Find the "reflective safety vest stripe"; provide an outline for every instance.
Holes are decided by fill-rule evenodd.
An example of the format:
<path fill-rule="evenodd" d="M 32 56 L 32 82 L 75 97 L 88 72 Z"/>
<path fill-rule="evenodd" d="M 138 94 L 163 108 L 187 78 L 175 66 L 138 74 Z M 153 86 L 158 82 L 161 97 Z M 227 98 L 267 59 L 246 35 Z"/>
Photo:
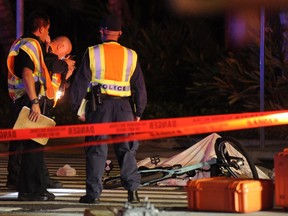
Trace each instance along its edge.
<path fill-rule="evenodd" d="M 91 86 L 98 84 L 101 86 L 101 93 L 115 96 L 126 97 L 131 95 L 130 80 L 135 70 L 137 61 L 137 55 L 135 51 L 131 49 L 125 47 L 116 42 L 109 42 L 94 46 L 88 48 L 89 54 L 90 63 L 90 67 L 92 74 Z"/>
<path fill-rule="evenodd" d="M 55 97 L 55 93 L 53 89 L 51 79 L 47 68 L 45 64 L 43 55 L 40 43 L 36 39 L 30 38 L 22 38 L 15 41 L 10 50 L 7 61 L 8 73 L 8 89 L 10 97 L 14 100 L 18 99 L 25 94 L 25 90 L 23 80 L 16 76 L 14 72 L 14 62 L 15 58 L 19 53 L 20 49 L 26 52 L 34 63 L 35 69 L 32 74 L 34 78 L 35 82 L 39 81 L 41 85 L 40 94 L 47 97 L 47 98 L 52 99 Z"/>
<path fill-rule="evenodd" d="M 63 96 L 64 92 L 62 92 L 59 90 L 61 83 L 61 74 L 59 73 L 54 73 L 52 76 L 52 87 L 55 93 L 54 100 L 53 108 L 54 107 L 55 107 L 57 103 L 58 100 Z"/>
<path fill-rule="evenodd" d="M 55 93 L 57 90 L 58 90 L 61 84 L 61 74 L 59 73 L 54 73 L 52 76 L 52 87 Z"/>

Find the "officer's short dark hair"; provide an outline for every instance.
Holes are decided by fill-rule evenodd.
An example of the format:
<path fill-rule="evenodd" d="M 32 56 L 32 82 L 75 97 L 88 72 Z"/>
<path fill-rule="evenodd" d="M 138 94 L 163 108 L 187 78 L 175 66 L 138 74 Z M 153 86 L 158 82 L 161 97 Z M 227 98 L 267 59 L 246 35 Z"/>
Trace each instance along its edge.
<path fill-rule="evenodd" d="M 27 18 L 26 25 L 26 31 L 29 32 L 34 32 L 41 27 L 47 27 L 50 23 L 50 19 L 48 15 L 44 12 L 40 11 L 34 11 L 36 12 L 32 12 Z"/>

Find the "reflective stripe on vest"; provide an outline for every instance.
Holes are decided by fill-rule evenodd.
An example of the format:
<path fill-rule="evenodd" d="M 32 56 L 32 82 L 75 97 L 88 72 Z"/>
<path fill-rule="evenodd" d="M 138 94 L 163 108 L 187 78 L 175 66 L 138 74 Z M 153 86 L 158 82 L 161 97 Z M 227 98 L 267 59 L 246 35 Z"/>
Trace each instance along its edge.
<path fill-rule="evenodd" d="M 64 92 L 61 92 L 59 89 L 59 88 L 61 84 L 61 74 L 59 73 L 54 73 L 52 76 L 52 87 L 55 93 L 54 100 L 53 108 L 54 107 L 55 107 L 57 103 L 58 100 L 63 96 Z"/>
<path fill-rule="evenodd" d="M 130 80 L 136 68 L 137 56 L 136 52 L 133 50 L 120 45 L 119 43 L 113 42 L 109 42 L 94 46 L 88 48 L 89 51 L 90 67 L 92 74 L 92 79 L 91 84 L 93 85 L 100 84 L 101 88 L 101 93 L 111 95 L 117 96 L 126 97 L 131 95 Z"/>
<path fill-rule="evenodd" d="M 54 73 L 52 76 L 52 86 L 55 93 L 59 88 L 61 84 L 61 74 L 59 73 Z"/>
<path fill-rule="evenodd" d="M 35 70 L 32 74 L 34 78 L 35 82 L 40 81 L 41 87 L 40 94 L 46 96 L 50 99 L 53 99 L 55 95 L 54 91 L 52 87 L 51 79 L 49 73 L 45 64 L 41 46 L 39 42 L 35 39 L 31 38 L 22 38 L 15 41 L 10 50 L 7 61 L 8 73 L 8 89 L 10 97 L 14 100 L 18 99 L 25 94 L 25 90 L 23 80 L 16 76 L 14 72 L 14 62 L 15 58 L 19 53 L 20 49 L 26 52 L 34 63 Z M 44 87 L 46 84 L 46 90 Z"/>

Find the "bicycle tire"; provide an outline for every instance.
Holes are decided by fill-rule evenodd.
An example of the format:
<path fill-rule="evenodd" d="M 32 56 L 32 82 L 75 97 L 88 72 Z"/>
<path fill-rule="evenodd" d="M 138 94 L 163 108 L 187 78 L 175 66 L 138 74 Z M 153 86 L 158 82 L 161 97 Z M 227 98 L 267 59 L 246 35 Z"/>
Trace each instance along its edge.
<path fill-rule="evenodd" d="M 164 174 L 165 173 L 159 172 L 155 172 L 155 173 L 148 175 L 141 175 L 141 185 L 144 186 L 142 185 L 146 186 L 157 182 L 158 181 L 159 181 L 163 178 Z"/>
<path fill-rule="evenodd" d="M 216 155 L 217 155 L 217 159 L 222 167 L 224 167 L 229 172 L 232 177 L 237 178 L 248 178 L 259 179 L 258 173 L 255 165 L 252 159 L 249 155 L 244 145 L 242 144 L 236 139 L 232 137 L 223 137 L 217 139 L 214 146 Z M 234 161 L 237 159 L 235 158 L 240 159 L 242 164 L 238 165 L 239 161 Z"/>
<path fill-rule="evenodd" d="M 140 170 L 141 178 L 140 182 L 141 186 L 146 186 L 154 183 L 158 180 L 162 178 L 164 174 L 161 172 L 155 172 L 151 174 L 143 173 L 142 174 Z M 103 188 L 106 189 L 112 189 L 120 187 L 122 187 L 121 177 L 119 176 L 113 176 L 115 177 L 110 177 L 106 179 L 103 180 Z"/>
<path fill-rule="evenodd" d="M 110 177 L 106 179 L 103 180 L 103 188 L 106 189 L 112 189 L 120 187 L 122 187 L 122 184 L 120 176 L 113 176 L 115 177 Z"/>

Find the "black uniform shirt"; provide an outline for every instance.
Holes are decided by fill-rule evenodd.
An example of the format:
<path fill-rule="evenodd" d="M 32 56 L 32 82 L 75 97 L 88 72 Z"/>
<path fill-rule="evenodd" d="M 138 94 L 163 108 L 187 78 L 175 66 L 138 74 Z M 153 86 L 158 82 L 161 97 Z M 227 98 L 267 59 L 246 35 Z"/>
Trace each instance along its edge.
<path fill-rule="evenodd" d="M 14 66 L 14 71 L 15 75 L 22 79 L 22 76 L 23 68 L 26 67 L 32 70 L 33 71 L 35 70 L 35 66 L 34 63 L 27 53 L 21 49 L 20 48 L 19 54 L 15 57 Z M 43 56 L 45 56 L 46 52 L 45 45 L 44 43 L 40 41 L 39 37 L 38 37 L 33 34 L 28 34 L 21 37 L 24 38 L 31 38 L 35 39 L 40 43 L 42 50 Z"/>
<path fill-rule="evenodd" d="M 56 54 L 52 53 L 52 51 L 50 47 L 49 46 L 48 52 L 45 57 L 45 63 L 49 71 L 53 72 L 54 73 L 66 73 L 68 71 L 68 67 L 67 63 L 63 60 L 59 59 L 59 58 Z"/>

